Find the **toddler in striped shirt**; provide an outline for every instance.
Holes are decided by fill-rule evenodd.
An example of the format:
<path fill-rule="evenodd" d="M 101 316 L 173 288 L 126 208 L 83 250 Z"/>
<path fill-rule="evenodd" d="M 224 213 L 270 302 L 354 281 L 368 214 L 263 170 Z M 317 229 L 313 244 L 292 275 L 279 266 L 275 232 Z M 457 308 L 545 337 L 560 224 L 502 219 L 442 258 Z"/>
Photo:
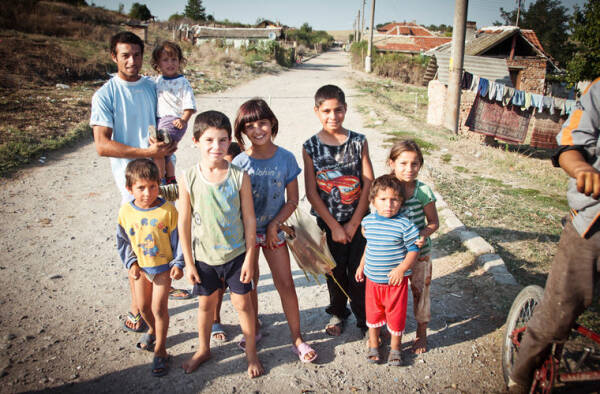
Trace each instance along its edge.
<path fill-rule="evenodd" d="M 411 267 L 417 259 L 419 252 L 416 242 L 419 238 L 419 231 L 407 217 L 399 212 L 404 201 L 401 182 L 393 175 L 383 175 L 373 182 L 370 193 L 370 202 L 376 210 L 362 220 L 362 232 L 368 242 L 355 278 L 359 282 L 366 281 L 365 299 L 366 323 L 369 328 L 369 348 L 366 361 L 376 364 L 379 360 L 379 335 L 381 327 L 386 325 L 391 335 L 391 348 L 388 358 L 388 365 L 398 366 L 402 365 L 401 342 L 406 320 L 408 285 L 407 276 L 411 275 Z"/>

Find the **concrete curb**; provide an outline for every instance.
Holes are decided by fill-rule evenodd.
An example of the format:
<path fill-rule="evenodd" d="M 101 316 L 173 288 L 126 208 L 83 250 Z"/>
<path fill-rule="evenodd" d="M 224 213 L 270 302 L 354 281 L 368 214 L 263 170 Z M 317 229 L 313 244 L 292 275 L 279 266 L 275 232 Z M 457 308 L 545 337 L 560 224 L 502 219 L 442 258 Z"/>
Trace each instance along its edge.
<path fill-rule="evenodd" d="M 464 246 L 472 253 L 476 256 L 476 261 L 484 270 L 492 275 L 495 281 L 501 284 L 512 285 L 519 285 L 507 268 L 503 260 L 499 255 L 495 253 L 495 249 L 488 242 L 475 232 L 469 230 L 460 220 L 449 207 L 441 195 L 434 190 L 435 195 L 437 200 L 436 205 L 439 217 L 444 220 L 449 230 L 449 235 L 459 239 Z M 429 178 L 429 171 L 424 167 Z"/>

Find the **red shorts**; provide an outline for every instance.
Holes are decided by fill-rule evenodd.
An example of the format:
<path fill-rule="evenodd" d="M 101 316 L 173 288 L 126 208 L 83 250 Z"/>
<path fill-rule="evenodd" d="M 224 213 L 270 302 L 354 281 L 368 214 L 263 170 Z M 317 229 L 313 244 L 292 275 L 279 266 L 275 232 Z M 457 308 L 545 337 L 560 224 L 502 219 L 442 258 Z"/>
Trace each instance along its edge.
<path fill-rule="evenodd" d="M 400 336 L 404 332 L 406 321 L 408 286 L 408 280 L 406 276 L 399 286 L 393 286 L 386 284 L 381 284 L 373 282 L 366 278 L 365 302 L 366 316 L 366 323 L 368 327 L 376 328 L 387 324 L 388 330 L 392 335 Z"/>

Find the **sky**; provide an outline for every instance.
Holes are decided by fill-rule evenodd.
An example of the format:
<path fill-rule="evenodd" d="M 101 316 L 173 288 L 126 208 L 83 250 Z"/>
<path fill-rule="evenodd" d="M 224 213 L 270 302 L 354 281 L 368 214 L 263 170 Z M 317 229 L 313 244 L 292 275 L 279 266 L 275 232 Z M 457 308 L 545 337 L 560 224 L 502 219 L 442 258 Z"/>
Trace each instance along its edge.
<path fill-rule="evenodd" d="M 363 0 L 203 0 L 202 4 L 208 14 L 212 14 L 217 20 L 227 20 L 251 24 L 262 18 L 280 22 L 286 26 L 299 27 L 306 22 L 316 30 L 352 30 L 359 8 L 362 14 Z M 376 0 L 375 25 L 392 21 L 415 21 L 420 25 L 440 24 L 453 25 L 455 0 Z M 119 4 L 124 4 L 124 8 L 127 13 L 134 2 L 145 4 L 158 19 L 165 20 L 174 13 L 182 13 L 188 0 L 87 0 L 88 4 L 93 4 L 117 11 Z M 516 8 L 516 0 L 470 0 L 468 7 L 467 20 L 476 22 L 478 28 L 492 25 L 494 21 L 500 21 L 500 8 L 511 10 Z M 575 4 L 582 6 L 586 0 L 562 0 L 561 3 L 571 12 Z M 370 16 L 371 0 L 365 0 L 365 25 L 370 25 Z M 535 0 L 524 0 L 524 9 L 528 8 Z"/>

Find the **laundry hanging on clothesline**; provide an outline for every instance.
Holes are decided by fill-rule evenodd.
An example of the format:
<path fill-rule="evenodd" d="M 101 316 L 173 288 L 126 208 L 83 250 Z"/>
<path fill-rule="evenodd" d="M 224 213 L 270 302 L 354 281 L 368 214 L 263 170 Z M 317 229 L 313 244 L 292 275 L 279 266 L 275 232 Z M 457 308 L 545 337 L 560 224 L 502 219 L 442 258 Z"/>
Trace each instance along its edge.
<path fill-rule="evenodd" d="M 524 91 L 474 75 L 464 70 L 461 84 L 461 88 L 465 90 L 470 90 L 482 97 L 499 102 L 504 106 L 511 105 L 520 107 L 523 112 L 533 107 L 539 112 L 546 110 L 553 116 L 556 112 L 561 116 L 569 115 L 575 109 L 576 101 L 572 100 L 537 94 Z"/>

